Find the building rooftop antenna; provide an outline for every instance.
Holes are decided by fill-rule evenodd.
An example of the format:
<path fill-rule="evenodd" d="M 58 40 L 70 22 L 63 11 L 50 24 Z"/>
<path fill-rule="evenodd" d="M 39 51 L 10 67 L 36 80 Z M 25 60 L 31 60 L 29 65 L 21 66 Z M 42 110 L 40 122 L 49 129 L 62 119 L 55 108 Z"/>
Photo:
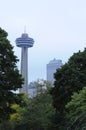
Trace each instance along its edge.
<path fill-rule="evenodd" d="M 24 33 L 26 33 L 26 24 L 24 27 Z"/>

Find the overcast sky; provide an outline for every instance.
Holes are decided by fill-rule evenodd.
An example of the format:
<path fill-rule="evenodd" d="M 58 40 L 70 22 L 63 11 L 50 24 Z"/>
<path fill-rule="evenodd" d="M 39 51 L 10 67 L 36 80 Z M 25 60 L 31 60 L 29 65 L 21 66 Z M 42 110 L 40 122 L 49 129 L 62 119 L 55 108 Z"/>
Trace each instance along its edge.
<path fill-rule="evenodd" d="M 26 26 L 26 31 L 29 35 L 29 36 L 33 38 L 35 42 L 33 48 L 28 49 L 29 70 L 29 82 L 37 79 L 40 78 L 46 79 L 46 64 L 51 60 L 55 58 L 60 59 L 64 62 L 63 63 L 67 62 L 69 58 L 73 55 L 73 53 L 80 51 L 79 50 L 83 51 L 83 50 L 86 46 L 86 0 L 0 0 L 0 26 L 8 32 L 8 38 L 13 46 L 14 46 L 14 50 L 19 59 L 21 58 L 21 49 L 17 47 L 16 48 L 15 41 L 16 38 L 21 36 L 21 35 L 24 31 L 24 26 Z M 17 64 L 19 69 L 20 69 L 20 62 Z"/>

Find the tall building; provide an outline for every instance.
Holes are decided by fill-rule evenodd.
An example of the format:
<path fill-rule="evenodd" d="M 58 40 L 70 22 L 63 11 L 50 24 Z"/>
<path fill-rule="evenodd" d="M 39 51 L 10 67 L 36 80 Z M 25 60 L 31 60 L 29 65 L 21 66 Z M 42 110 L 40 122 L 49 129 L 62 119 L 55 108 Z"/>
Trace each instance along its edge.
<path fill-rule="evenodd" d="M 51 82 L 52 84 L 54 81 L 54 73 L 56 72 L 56 68 L 57 69 L 63 65 L 62 60 L 58 60 L 54 59 L 50 61 L 47 65 L 47 80 Z"/>
<path fill-rule="evenodd" d="M 21 35 L 22 36 L 16 39 L 16 44 L 17 46 L 22 48 L 21 57 L 21 72 L 22 76 L 24 79 L 24 83 L 21 89 L 20 88 L 20 92 L 27 93 L 28 93 L 28 48 L 33 47 L 34 41 L 33 39 L 29 37 L 27 33 L 24 33 Z"/>

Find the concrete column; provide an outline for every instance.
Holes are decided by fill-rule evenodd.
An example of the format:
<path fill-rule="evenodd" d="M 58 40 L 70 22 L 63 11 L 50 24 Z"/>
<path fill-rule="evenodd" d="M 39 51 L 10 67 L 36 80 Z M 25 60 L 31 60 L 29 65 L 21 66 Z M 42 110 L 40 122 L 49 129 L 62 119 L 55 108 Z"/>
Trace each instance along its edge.
<path fill-rule="evenodd" d="M 20 88 L 20 92 L 27 93 L 28 93 L 28 48 L 26 47 L 22 47 L 21 58 L 21 72 L 22 76 L 24 79 L 24 85 L 23 83 L 21 90 Z"/>

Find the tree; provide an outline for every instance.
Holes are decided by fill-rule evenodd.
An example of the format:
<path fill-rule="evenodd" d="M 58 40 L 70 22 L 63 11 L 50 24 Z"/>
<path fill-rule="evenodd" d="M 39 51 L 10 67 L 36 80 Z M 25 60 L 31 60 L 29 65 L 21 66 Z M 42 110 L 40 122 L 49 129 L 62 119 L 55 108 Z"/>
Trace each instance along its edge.
<path fill-rule="evenodd" d="M 27 129 L 32 130 L 49 130 L 47 129 L 51 130 L 53 129 L 52 120 L 53 117 L 55 113 L 55 110 L 52 105 L 52 99 L 51 95 L 50 95 L 48 90 L 46 88 L 46 90 L 40 93 L 34 97 L 30 99 L 25 95 L 22 97 L 22 101 L 19 106 L 15 104 L 11 107 L 15 108 L 16 112 L 13 114 L 11 114 L 10 122 L 12 127 L 13 128 L 15 129 L 13 130 L 29 130 Z M 45 81 L 38 83 L 40 85 Z M 42 85 L 44 86 L 43 83 Z M 49 83 L 48 86 L 49 88 Z"/>
<path fill-rule="evenodd" d="M 26 113 L 27 107 L 31 107 L 29 106 L 30 100 L 31 99 L 29 99 L 27 94 L 20 94 L 20 104 L 13 104 L 12 107 L 15 111 L 15 113 L 13 113 L 10 115 L 10 119 L 9 120 L 8 125 L 10 125 L 10 128 L 13 130 L 18 130 L 16 129 L 20 130 L 18 129 L 26 130 L 26 126 L 27 128 L 26 123 L 26 119 L 27 121 L 25 114 L 24 116 L 25 111 Z"/>
<path fill-rule="evenodd" d="M 38 95 L 32 99 L 31 100 L 31 101 L 28 106 L 26 110 L 23 114 L 24 114 L 23 118 L 24 117 L 23 123 L 24 121 L 27 127 L 28 126 L 27 128 L 30 130 L 41 130 L 39 129 L 44 130 L 49 130 L 47 129 L 51 130 L 50 129 L 52 125 L 52 121 L 51 120 L 54 114 L 55 114 L 55 110 L 52 105 L 52 100 L 51 95 L 45 92 L 43 93 L 42 93 Z"/>
<path fill-rule="evenodd" d="M 54 86 L 48 81 L 43 79 L 39 79 L 36 81 L 30 82 L 29 86 L 34 88 L 33 95 L 33 97 L 39 94 L 44 93 L 47 89 L 49 92 L 49 88 L 50 89 Z"/>
<path fill-rule="evenodd" d="M 2 120 L 6 120 L 10 117 L 9 116 L 11 112 L 12 114 L 13 110 L 11 107 L 12 104 L 16 102 L 17 102 L 18 98 L 18 94 L 16 93 L 13 92 L 17 90 L 18 90 L 19 87 L 20 89 L 23 82 L 23 80 L 17 68 L 16 64 L 18 61 L 17 57 L 14 54 L 13 48 L 8 39 L 7 38 L 8 35 L 7 32 L 0 28 L 0 122 L 4 121 Z"/>
<path fill-rule="evenodd" d="M 82 86 L 86 86 L 86 49 L 83 49 L 85 50 L 81 52 L 81 51 L 78 52 L 73 54 L 73 56 L 71 56 L 68 62 L 69 63 L 64 64 L 61 68 L 57 69 L 57 70 L 54 76 L 55 78 L 54 87 L 52 88 L 50 93 L 52 94 L 53 100 L 53 104 L 56 109 L 57 113 L 56 114 L 56 125 L 58 130 L 62 129 L 64 128 L 60 127 L 65 125 L 65 105 L 69 102 L 71 101 L 71 96 L 73 93 L 74 92 L 78 92 L 84 87 Z"/>
<path fill-rule="evenodd" d="M 73 54 L 72 58 L 71 56 L 70 58 L 68 62 L 69 63 L 67 63 L 61 67 L 62 68 L 57 69 L 57 71 L 54 76 L 55 77 L 55 81 L 54 86 L 56 86 L 52 88 L 51 93 L 53 98 L 53 102 L 56 109 L 62 111 L 65 107 L 65 106 L 67 103 L 68 102 L 71 100 L 71 94 L 72 96 L 73 92 L 77 92 L 83 88 L 84 85 L 85 87 L 86 83 L 86 50 L 85 48 L 83 52 L 79 51 L 78 53 Z"/>
<path fill-rule="evenodd" d="M 72 95 L 72 99 L 66 106 L 67 113 L 66 116 L 67 114 L 68 123 L 68 127 L 74 130 L 82 130 L 80 129 L 85 128 L 86 130 L 86 87 L 83 88 L 83 89 L 78 92 L 80 93 L 76 93 L 76 92 Z"/>

